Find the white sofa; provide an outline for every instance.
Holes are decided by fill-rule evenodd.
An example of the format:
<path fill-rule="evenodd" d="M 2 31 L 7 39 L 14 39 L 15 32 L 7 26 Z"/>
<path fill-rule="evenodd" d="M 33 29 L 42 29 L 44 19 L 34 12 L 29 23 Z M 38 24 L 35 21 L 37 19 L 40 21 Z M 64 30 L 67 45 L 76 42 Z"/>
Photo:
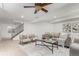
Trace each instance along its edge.
<path fill-rule="evenodd" d="M 29 35 L 21 35 L 19 36 L 20 42 L 20 44 L 28 43 L 33 42 L 37 39 L 35 35 L 31 34 Z"/>

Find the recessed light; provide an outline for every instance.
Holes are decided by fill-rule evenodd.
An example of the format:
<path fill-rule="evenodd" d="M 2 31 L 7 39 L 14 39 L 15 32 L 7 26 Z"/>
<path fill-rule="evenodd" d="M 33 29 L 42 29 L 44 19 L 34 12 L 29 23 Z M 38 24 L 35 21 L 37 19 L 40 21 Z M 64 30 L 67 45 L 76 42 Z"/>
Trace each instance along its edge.
<path fill-rule="evenodd" d="M 54 18 L 57 18 L 55 15 Z"/>
<path fill-rule="evenodd" d="M 22 18 L 24 18 L 23 14 L 21 17 Z"/>

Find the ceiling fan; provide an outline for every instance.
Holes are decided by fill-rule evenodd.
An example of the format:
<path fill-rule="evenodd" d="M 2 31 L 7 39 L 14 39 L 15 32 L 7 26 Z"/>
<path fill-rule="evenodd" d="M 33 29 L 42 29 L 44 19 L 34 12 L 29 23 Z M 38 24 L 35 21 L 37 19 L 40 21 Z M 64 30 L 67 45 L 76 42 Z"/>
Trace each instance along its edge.
<path fill-rule="evenodd" d="M 41 10 L 45 12 L 46 14 L 48 11 L 48 10 L 44 8 L 46 6 L 50 4 L 53 4 L 51 3 L 35 3 L 35 6 L 24 6 L 24 8 L 35 8 L 34 14 L 38 13 L 37 12 Z"/>

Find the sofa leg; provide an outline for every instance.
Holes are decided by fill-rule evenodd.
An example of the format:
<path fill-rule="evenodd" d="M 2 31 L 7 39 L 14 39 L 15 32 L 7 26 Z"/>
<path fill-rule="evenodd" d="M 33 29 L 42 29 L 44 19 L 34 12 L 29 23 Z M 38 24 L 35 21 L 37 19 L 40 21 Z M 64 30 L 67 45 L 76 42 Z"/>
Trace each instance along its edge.
<path fill-rule="evenodd" d="M 52 55 L 53 53 L 53 43 L 52 45 Z"/>

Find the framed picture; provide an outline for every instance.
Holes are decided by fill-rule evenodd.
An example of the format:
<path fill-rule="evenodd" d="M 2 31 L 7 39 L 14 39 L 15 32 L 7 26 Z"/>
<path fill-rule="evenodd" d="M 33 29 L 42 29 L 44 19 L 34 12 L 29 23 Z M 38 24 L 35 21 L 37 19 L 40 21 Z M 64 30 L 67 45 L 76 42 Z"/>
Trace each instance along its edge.
<path fill-rule="evenodd" d="M 68 24 L 63 24 L 63 32 L 69 33 L 70 31 L 71 33 L 71 23 L 66 23 Z"/>
<path fill-rule="evenodd" d="M 72 26 L 72 32 L 75 33 L 79 33 L 79 23 L 73 23 Z"/>

